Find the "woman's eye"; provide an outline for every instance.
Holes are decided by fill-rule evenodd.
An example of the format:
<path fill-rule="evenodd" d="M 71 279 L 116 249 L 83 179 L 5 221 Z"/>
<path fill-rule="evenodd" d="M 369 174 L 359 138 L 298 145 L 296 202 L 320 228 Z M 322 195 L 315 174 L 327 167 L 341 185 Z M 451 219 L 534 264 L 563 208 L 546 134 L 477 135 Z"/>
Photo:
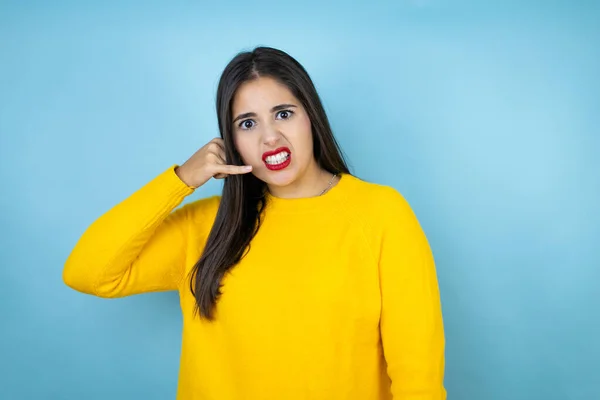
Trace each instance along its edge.
<path fill-rule="evenodd" d="M 277 115 L 278 119 L 288 119 L 292 116 L 293 112 L 294 111 L 288 110 L 281 110 Z"/>
<path fill-rule="evenodd" d="M 245 129 L 246 130 L 251 129 L 254 125 L 254 121 L 252 120 L 245 120 L 241 122 L 239 126 L 241 129 Z"/>

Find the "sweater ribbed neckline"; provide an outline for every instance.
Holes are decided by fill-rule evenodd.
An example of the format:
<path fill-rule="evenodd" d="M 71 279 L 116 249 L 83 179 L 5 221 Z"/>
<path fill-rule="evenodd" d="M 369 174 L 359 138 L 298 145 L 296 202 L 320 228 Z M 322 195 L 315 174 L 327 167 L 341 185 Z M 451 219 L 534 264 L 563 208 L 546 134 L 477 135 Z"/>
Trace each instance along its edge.
<path fill-rule="evenodd" d="M 348 196 L 348 187 L 355 178 L 351 175 L 347 173 L 340 173 L 337 178 L 338 182 L 322 195 L 300 198 L 282 198 L 276 197 L 269 193 L 266 194 L 267 206 L 266 210 L 270 213 L 277 212 L 283 212 L 287 213 L 319 211 L 326 210 L 339 205 L 344 198 Z"/>

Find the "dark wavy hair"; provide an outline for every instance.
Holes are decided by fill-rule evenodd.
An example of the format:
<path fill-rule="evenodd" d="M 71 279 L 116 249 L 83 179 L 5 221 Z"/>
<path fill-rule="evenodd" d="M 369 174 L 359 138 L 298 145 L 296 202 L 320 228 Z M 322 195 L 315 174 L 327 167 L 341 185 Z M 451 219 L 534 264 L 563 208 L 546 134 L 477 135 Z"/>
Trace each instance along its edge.
<path fill-rule="evenodd" d="M 322 103 L 314 85 L 307 72 L 299 62 L 283 51 L 268 47 L 258 47 L 251 51 L 238 53 L 226 66 L 220 78 L 217 91 L 216 106 L 220 135 L 225 143 L 227 165 L 243 165 L 240 155 L 235 148 L 232 129 L 232 102 L 235 94 L 242 83 L 263 77 L 270 77 L 285 85 L 305 108 L 311 122 L 314 158 L 321 168 L 331 173 L 350 173 L 342 152 L 335 139 Z M 191 271 L 190 289 L 196 300 L 195 311 L 208 320 L 213 319 L 215 306 L 220 295 L 221 281 L 226 272 L 237 264 L 250 248 L 250 243 L 260 227 L 262 213 L 266 205 L 266 184 L 251 174 L 231 175 L 225 178 L 223 191 L 217 215 L 201 256 Z"/>

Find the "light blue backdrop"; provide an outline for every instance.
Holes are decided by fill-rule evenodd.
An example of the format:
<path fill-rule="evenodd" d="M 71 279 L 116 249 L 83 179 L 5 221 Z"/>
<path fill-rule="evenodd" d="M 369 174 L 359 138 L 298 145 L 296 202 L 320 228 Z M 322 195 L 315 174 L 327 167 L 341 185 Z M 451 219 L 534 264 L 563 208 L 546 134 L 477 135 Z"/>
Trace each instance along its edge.
<path fill-rule="evenodd" d="M 0 399 L 162 399 L 175 398 L 182 321 L 175 293 L 151 294 L 116 300 L 100 300 L 71 291 L 61 281 L 62 265 L 83 230 L 99 215 L 173 163 L 180 163 L 217 134 L 214 100 L 216 82 L 224 66 L 235 53 L 262 43 L 287 50 L 308 68 L 321 94 L 337 135 L 357 176 L 396 187 L 411 202 L 429 237 L 436 256 L 447 336 L 447 386 L 450 400 L 519 400 L 600 399 L 600 162 L 597 155 L 600 148 L 600 1 L 545 2 L 416 0 L 357 4 L 306 0 L 295 2 L 193 2 L 189 1 L 63 2 L 0 2 Z M 219 192 L 220 182 L 212 181 L 187 200 Z"/>

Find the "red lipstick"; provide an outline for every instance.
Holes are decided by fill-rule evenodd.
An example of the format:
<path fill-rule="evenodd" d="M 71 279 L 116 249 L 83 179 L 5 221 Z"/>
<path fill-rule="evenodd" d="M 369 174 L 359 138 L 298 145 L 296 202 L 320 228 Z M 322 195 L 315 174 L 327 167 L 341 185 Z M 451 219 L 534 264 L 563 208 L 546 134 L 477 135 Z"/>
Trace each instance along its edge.
<path fill-rule="evenodd" d="M 281 147 L 275 150 L 266 152 L 262 155 L 262 159 L 268 169 L 274 171 L 282 170 L 283 169 L 290 165 L 291 161 L 291 151 L 286 147 Z M 281 159 L 279 163 L 275 162 L 272 159 L 271 163 L 267 162 L 267 158 L 284 152 L 288 154 L 285 159 Z"/>

